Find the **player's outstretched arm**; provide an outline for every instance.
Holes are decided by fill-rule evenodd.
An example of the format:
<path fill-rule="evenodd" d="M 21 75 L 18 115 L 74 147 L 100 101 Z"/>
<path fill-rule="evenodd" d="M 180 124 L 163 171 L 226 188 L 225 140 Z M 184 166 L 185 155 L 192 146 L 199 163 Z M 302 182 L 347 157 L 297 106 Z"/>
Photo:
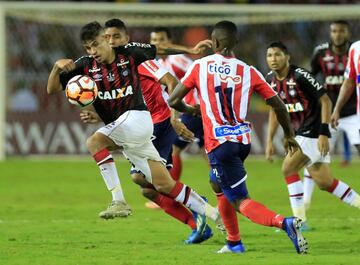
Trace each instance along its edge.
<path fill-rule="evenodd" d="M 199 42 L 196 46 L 192 47 L 192 48 L 180 45 L 174 44 L 160 44 L 156 45 L 158 55 L 162 55 L 181 54 L 185 53 L 188 54 L 193 54 L 195 55 L 203 53 L 206 49 L 207 48 L 211 48 L 211 40 L 204 40 Z"/>
<path fill-rule="evenodd" d="M 329 144 L 328 137 L 330 134 L 329 127 L 332 104 L 331 101 L 327 95 L 328 94 L 325 94 L 320 97 L 321 109 L 321 125 L 319 133 L 318 144 L 318 148 L 322 156 L 325 156 L 329 151 Z"/>
<path fill-rule="evenodd" d="M 270 98 L 266 100 L 266 103 L 271 106 L 276 116 L 278 122 L 281 126 L 284 132 L 284 145 L 286 152 L 290 153 L 290 155 L 294 154 L 297 151 L 298 147 L 297 143 L 294 139 L 294 131 L 290 122 L 290 117 L 284 104 L 281 100 L 278 95 L 275 96 Z"/>
<path fill-rule="evenodd" d="M 338 125 L 338 121 L 340 117 L 340 112 L 347 101 L 348 101 L 352 94 L 356 84 L 354 80 L 352 79 L 345 79 L 341 86 L 338 98 L 335 107 L 331 116 L 331 126 L 335 129 Z"/>
<path fill-rule="evenodd" d="M 265 156 L 268 161 L 273 162 L 273 158 L 272 157 L 275 151 L 273 144 L 273 140 L 276 132 L 279 125 L 274 111 L 272 110 L 274 109 L 270 109 L 269 112 L 268 127 L 268 131 L 266 145 L 265 152 Z"/>
<path fill-rule="evenodd" d="M 70 59 L 61 59 L 57 61 L 56 61 L 49 75 L 47 86 L 47 93 L 49 94 L 53 94 L 62 90 L 63 89 L 60 80 L 60 73 L 63 72 L 69 72 L 75 69 L 75 63 Z"/>
<path fill-rule="evenodd" d="M 177 134 L 187 141 L 193 141 L 194 139 L 194 134 L 181 122 L 179 118 L 179 114 L 175 109 L 171 109 L 171 124 Z M 172 94 L 179 82 L 177 78 L 175 78 L 172 74 L 168 73 L 166 73 L 159 81 L 161 84 L 166 86 L 170 95 Z"/>
<path fill-rule="evenodd" d="M 189 114 L 195 116 L 200 116 L 200 111 L 198 107 L 195 107 L 188 105 L 182 100 L 190 90 L 185 87 L 182 83 L 179 83 L 176 87 L 172 94 L 170 96 L 168 100 L 168 102 L 169 106 L 180 112 Z"/>

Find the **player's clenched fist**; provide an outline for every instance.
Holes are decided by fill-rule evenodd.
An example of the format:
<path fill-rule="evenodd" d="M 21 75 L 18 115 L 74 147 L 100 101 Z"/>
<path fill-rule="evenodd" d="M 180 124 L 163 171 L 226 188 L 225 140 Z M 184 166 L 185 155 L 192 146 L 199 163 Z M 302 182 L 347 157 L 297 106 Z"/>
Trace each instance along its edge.
<path fill-rule="evenodd" d="M 80 119 L 85 123 L 94 123 L 101 122 L 101 120 L 99 116 L 94 111 L 86 110 L 82 110 L 80 113 Z"/>
<path fill-rule="evenodd" d="M 55 62 L 55 67 L 62 71 L 67 72 L 69 72 L 75 69 L 75 64 L 73 60 L 71 59 L 60 59 Z"/>

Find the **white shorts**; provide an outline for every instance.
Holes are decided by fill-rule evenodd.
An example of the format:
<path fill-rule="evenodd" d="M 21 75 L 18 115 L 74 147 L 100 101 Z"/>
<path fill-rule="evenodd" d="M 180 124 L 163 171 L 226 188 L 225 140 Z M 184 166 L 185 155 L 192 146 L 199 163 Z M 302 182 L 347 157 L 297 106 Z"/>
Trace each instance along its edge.
<path fill-rule="evenodd" d="M 158 152 L 153 145 L 151 139 L 153 132 L 153 125 L 150 113 L 147 111 L 131 110 L 122 114 L 117 120 L 97 130 L 97 132 L 101 133 L 109 137 L 117 145 L 121 147 L 124 155 L 130 162 L 135 170 L 140 171 L 144 174 L 147 181 L 152 183 L 151 171 L 148 164 L 148 160 L 163 161 Z"/>
<path fill-rule="evenodd" d="M 351 145 L 356 145 L 360 144 L 360 116 L 359 116 L 355 114 L 350 116 L 338 119 L 339 124 L 338 125 L 337 130 L 330 128 L 331 134 L 331 147 L 333 148 L 335 144 L 337 138 L 339 134 L 339 130 L 345 132 L 348 138 Z"/>
<path fill-rule="evenodd" d="M 303 154 L 307 156 L 310 160 L 308 164 L 305 166 L 307 167 L 311 166 L 316 163 L 330 163 L 331 159 L 330 160 L 330 155 L 329 153 L 324 156 L 321 155 L 319 150 L 318 149 L 318 139 L 316 138 L 310 138 L 298 135 L 295 138 L 301 149 Z"/>

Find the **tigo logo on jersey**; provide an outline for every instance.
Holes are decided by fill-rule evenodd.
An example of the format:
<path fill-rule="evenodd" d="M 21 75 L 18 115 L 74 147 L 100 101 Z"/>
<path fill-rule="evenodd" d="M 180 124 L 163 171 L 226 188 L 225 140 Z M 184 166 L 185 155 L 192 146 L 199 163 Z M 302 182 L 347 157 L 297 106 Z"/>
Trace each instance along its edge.
<path fill-rule="evenodd" d="M 227 64 L 223 65 L 219 65 L 215 63 L 210 63 L 208 66 L 208 73 L 213 74 L 218 74 L 220 78 L 221 82 L 228 82 L 226 81 L 231 80 L 236 84 L 242 83 L 241 82 L 241 76 L 235 75 L 236 76 L 230 75 L 231 71 L 231 66 Z"/>
<path fill-rule="evenodd" d="M 109 100 L 116 99 L 128 96 L 133 94 L 133 89 L 131 85 L 128 85 L 130 86 L 114 89 L 110 91 L 98 91 L 98 97 L 103 100 Z"/>

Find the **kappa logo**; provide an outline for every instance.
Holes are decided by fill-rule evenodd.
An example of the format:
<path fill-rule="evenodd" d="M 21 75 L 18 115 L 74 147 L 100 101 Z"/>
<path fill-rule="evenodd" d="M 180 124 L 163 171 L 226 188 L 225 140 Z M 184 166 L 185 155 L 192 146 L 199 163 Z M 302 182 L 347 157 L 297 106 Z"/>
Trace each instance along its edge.
<path fill-rule="evenodd" d="M 237 75 L 231 75 L 231 67 L 229 64 L 219 65 L 215 63 L 210 63 L 208 66 L 208 73 L 213 74 L 218 74 L 220 78 L 220 81 L 225 83 L 229 81 L 229 80 L 235 82 L 233 83 L 238 84 L 242 82 L 242 80 L 241 76 Z"/>
<path fill-rule="evenodd" d="M 115 77 L 113 73 L 109 72 L 111 73 L 108 73 L 107 78 L 108 81 L 111 82 L 115 81 Z"/>

